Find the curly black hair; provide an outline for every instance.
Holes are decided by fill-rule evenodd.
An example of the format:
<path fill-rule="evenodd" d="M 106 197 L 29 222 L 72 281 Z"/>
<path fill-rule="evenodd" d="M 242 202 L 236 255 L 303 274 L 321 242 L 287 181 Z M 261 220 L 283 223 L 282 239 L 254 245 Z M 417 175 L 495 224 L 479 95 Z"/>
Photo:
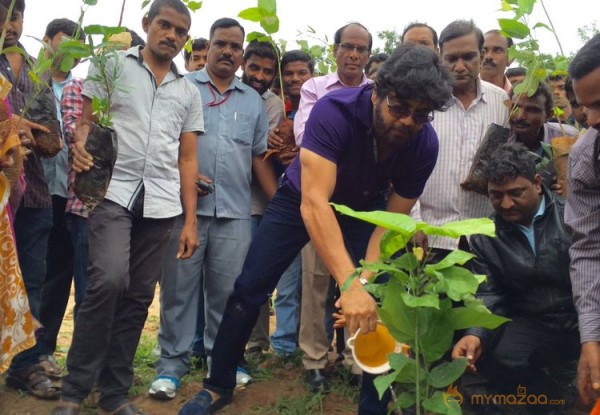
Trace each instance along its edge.
<path fill-rule="evenodd" d="M 453 103 L 452 96 L 452 77 L 447 68 L 442 64 L 438 55 L 425 46 L 412 44 L 403 44 L 394 50 L 392 54 L 383 64 L 378 71 L 375 89 L 377 96 L 382 99 L 392 91 L 399 100 L 413 100 L 430 104 L 433 110 L 444 111 Z"/>

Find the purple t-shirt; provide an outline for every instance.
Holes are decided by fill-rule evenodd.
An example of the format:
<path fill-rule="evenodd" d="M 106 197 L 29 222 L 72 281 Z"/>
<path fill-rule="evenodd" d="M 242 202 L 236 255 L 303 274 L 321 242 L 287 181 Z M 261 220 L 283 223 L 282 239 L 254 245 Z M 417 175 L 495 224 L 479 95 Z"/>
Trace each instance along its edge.
<path fill-rule="evenodd" d="M 359 209 L 380 196 L 382 192 L 389 188 L 390 180 L 395 192 L 402 197 L 412 199 L 420 196 L 437 160 L 438 150 L 438 138 L 432 126 L 428 123 L 402 147 L 397 149 L 384 163 L 376 163 L 374 151 L 374 139 L 371 133 L 373 106 L 371 100 L 372 84 L 356 88 L 346 88 L 331 92 L 316 102 L 307 122 L 303 141 L 301 146 L 331 161 L 337 165 L 336 187 L 330 201 Z M 286 172 L 286 181 L 294 189 L 300 193 L 300 162 L 297 156 Z"/>

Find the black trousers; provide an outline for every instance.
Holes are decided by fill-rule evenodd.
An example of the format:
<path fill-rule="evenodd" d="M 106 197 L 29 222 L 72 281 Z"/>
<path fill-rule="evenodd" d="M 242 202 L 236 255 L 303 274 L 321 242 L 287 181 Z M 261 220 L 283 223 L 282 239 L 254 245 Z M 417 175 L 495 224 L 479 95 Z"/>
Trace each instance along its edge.
<path fill-rule="evenodd" d="M 569 391 L 575 391 L 574 384 L 580 350 L 579 333 L 574 324 L 562 328 L 552 327 L 530 318 L 517 316 L 496 330 L 492 339 L 484 348 L 482 357 L 476 365 L 481 376 L 465 375 L 462 381 L 466 404 L 472 406 L 477 413 L 503 414 L 508 406 L 514 411 L 525 414 L 548 413 L 562 405 L 558 402 L 565 399 Z M 486 397 L 498 395 L 495 404 Z"/>
<path fill-rule="evenodd" d="M 89 220 L 89 281 L 88 288 L 76 320 L 72 343 L 67 360 L 68 375 L 63 380 L 61 399 L 80 404 L 91 391 L 98 372 L 98 384 L 101 394 L 99 404 L 103 410 L 112 411 L 128 401 L 128 392 L 133 380 L 133 360 L 154 293 L 175 219 L 149 219 L 142 216 L 142 207 L 138 203 L 132 212 L 106 199 L 92 211 Z"/>

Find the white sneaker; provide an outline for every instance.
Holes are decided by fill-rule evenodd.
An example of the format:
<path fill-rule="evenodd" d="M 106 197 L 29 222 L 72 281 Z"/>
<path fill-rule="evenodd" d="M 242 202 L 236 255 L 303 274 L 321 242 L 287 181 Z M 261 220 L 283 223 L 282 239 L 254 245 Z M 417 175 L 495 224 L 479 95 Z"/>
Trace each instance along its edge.
<path fill-rule="evenodd" d="M 252 381 L 252 377 L 249 375 L 245 369 L 239 366 L 237 367 L 236 376 L 236 385 L 239 386 L 243 386 L 247 384 Z"/>
<path fill-rule="evenodd" d="M 156 399 L 163 400 L 168 400 L 173 399 L 176 395 L 179 384 L 178 380 L 171 377 L 161 376 L 156 379 L 152 383 L 148 392 L 151 397 Z"/>

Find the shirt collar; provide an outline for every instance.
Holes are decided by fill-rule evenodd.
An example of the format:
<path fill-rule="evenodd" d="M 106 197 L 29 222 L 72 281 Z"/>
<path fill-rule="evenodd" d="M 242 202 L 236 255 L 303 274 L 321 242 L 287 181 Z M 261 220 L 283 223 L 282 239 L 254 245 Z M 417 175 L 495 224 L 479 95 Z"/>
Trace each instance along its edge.
<path fill-rule="evenodd" d="M 209 75 L 207 71 L 206 67 L 198 71 L 195 71 L 188 75 L 194 80 L 199 83 L 205 84 L 210 82 L 216 88 Z M 252 88 L 246 85 L 240 80 L 235 75 L 226 90 L 231 90 L 236 89 L 240 91 L 246 90 L 246 88 L 250 89 Z"/>
<path fill-rule="evenodd" d="M 334 74 L 333 72 L 330 77 L 328 77 L 325 87 L 327 89 L 334 85 L 339 84 L 345 87 L 348 87 L 348 85 L 344 84 L 339 77 L 337 70 Z M 362 86 L 366 84 L 373 83 L 373 81 L 367 78 L 365 74 L 363 72 L 360 84 L 357 86 Z"/>
<path fill-rule="evenodd" d="M 126 56 L 136 59 L 140 65 L 144 65 L 143 56 L 141 52 L 143 46 L 134 46 L 129 49 L 125 52 Z M 174 62 L 171 62 L 170 69 L 176 79 L 184 76 L 179 73 L 178 69 Z"/>

